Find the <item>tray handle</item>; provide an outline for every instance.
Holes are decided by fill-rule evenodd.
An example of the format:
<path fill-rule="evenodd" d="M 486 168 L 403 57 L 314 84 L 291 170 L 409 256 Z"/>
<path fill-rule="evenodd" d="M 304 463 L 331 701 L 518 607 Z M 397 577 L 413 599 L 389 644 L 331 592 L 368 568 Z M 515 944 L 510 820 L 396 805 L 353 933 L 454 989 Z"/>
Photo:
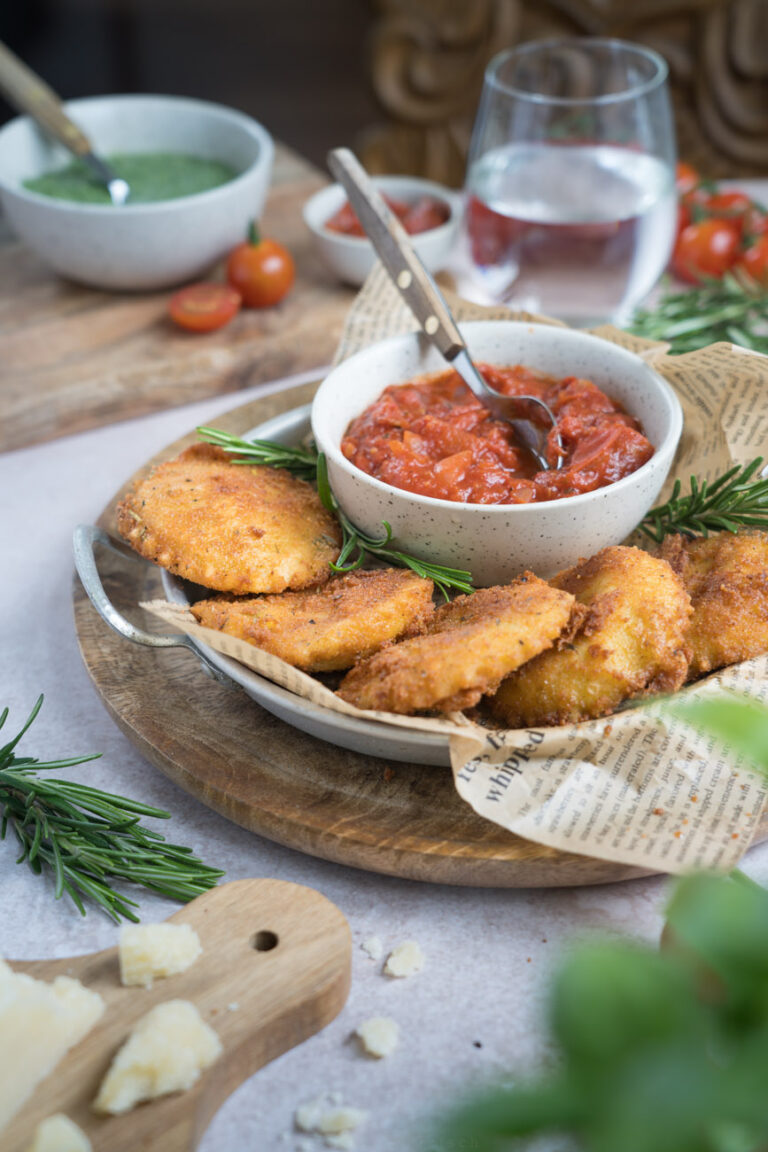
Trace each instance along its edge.
<path fill-rule="evenodd" d="M 73 534 L 74 561 L 77 572 L 91 603 L 105 622 L 123 637 L 135 643 L 154 648 L 186 647 L 197 656 L 205 672 L 221 683 L 232 686 L 232 681 L 201 654 L 190 638 L 183 634 L 160 635 L 152 634 L 133 624 L 116 609 L 105 592 L 98 570 L 95 554 L 95 545 L 100 545 L 127 559 L 141 562 L 141 558 L 130 548 L 98 527 L 90 525 L 78 525 Z"/>

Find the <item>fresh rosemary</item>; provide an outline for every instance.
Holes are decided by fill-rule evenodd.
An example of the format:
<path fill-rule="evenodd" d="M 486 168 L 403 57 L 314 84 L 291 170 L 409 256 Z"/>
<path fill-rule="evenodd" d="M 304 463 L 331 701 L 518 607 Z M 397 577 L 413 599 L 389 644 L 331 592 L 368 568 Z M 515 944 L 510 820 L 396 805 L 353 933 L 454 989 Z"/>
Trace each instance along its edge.
<path fill-rule="evenodd" d="M 407 567 L 423 578 L 431 579 L 446 599 L 451 590 L 466 593 L 474 592 L 470 572 L 423 561 L 407 553 L 389 547 L 392 539 L 391 525 L 383 522 L 384 535 L 380 538 L 370 536 L 356 527 L 338 506 L 329 484 L 325 456 L 310 449 L 292 448 L 268 441 L 246 441 L 216 428 L 200 427 L 197 431 L 200 438 L 225 449 L 236 457 L 236 463 L 265 465 L 284 468 L 303 479 L 315 484 L 324 507 L 338 518 L 342 531 L 342 546 L 340 554 L 331 567 L 335 572 L 345 573 L 357 570 L 371 557 L 398 567 Z"/>
<path fill-rule="evenodd" d="M 316 482 L 318 456 L 315 450 L 289 447 L 275 442 L 260 440 L 247 441 L 219 429 L 208 427 L 198 427 L 197 432 L 201 439 L 220 447 L 232 454 L 242 458 L 234 463 L 263 465 L 285 469 L 300 478 L 312 483 Z"/>
<path fill-rule="evenodd" d="M 696 350 L 719 341 L 732 342 L 750 350 L 768 354 L 768 293 L 751 281 L 742 281 L 727 273 L 722 279 L 710 279 L 698 286 L 680 291 L 666 290 L 659 303 L 652 308 L 636 311 L 629 330 L 646 339 L 668 342 L 673 355 Z"/>
<path fill-rule="evenodd" d="M 46 762 L 15 755 L 16 747 L 37 716 L 44 698 L 41 694 L 21 731 L 0 750 L 0 839 L 4 839 L 10 825 L 22 848 L 16 863 L 26 862 L 37 875 L 49 868 L 54 874 L 56 899 L 67 893 L 83 916 L 86 912 L 84 900 L 92 901 L 116 922 L 123 918 L 138 922 L 137 903 L 112 888 L 112 879 L 134 883 L 170 899 L 185 902 L 216 885 L 223 872 L 203 864 L 188 848 L 166 843 L 164 836 L 140 824 L 140 816 L 167 819 L 171 814 L 127 798 L 56 777 L 41 777 L 39 773 L 78 765 L 98 758 L 98 754 Z M 0 715 L 0 729 L 4 725 L 9 713 L 6 707 Z"/>
<path fill-rule="evenodd" d="M 759 457 L 744 466 L 735 466 L 711 483 L 700 482 L 692 475 L 690 482 L 690 494 L 682 497 L 680 480 L 676 481 L 669 502 L 649 511 L 639 527 L 643 533 L 659 544 L 666 535 L 677 533 L 689 536 L 707 536 L 710 531 L 728 531 L 734 533 L 744 527 L 768 529 L 768 478 L 760 476 L 764 459 Z"/>

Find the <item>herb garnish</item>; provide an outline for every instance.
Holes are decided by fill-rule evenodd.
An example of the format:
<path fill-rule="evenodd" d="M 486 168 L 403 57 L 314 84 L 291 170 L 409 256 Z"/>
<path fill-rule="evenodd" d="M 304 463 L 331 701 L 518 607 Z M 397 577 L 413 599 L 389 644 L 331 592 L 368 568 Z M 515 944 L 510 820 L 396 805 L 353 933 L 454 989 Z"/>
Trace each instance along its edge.
<path fill-rule="evenodd" d="M 55 875 L 55 899 L 67 892 L 82 915 L 86 913 L 83 899 L 92 901 L 116 922 L 123 918 L 138 922 L 137 903 L 116 891 L 110 883 L 113 879 L 131 882 L 175 901 L 186 902 L 213 887 L 224 873 L 202 863 L 188 848 L 166 843 L 164 836 L 140 824 L 140 816 L 169 819 L 170 813 L 127 798 L 56 777 L 41 777 L 39 773 L 74 766 L 99 758 L 97 754 L 45 762 L 15 755 L 15 749 L 37 716 L 44 698 L 41 694 L 21 731 L 0 749 L 0 840 L 11 826 L 22 848 L 16 863 L 26 862 L 37 875 L 50 868 Z M 0 715 L 1 729 L 9 713 L 6 707 Z"/>
<path fill-rule="evenodd" d="M 407 553 L 388 547 L 392 539 L 391 525 L 383 521 L 384 535 L 380 538 L 370 536 L 356 527 L 338 506 L 329 484 L 325 455 L 309 449 L 293 448 L 269 441 L 259 440 L 247 441 L 216 428 L 199 427 L 197 431 L 202 440 L 219 446 L 240 459 L 235 459 L 234 463 L 255 464 L 284 468 L 293 474 L 314 484 L 325 508 L 338 518 L 342 531 L 342 549 L 336 561 L 330 565 L 333 571 L 343 573 L 359 569 L 369 557 L 400 567 L 407 567 L 423 578 L 431 579 L 447 600 L 449 589 L 469 594 L 474 591 L 470 572 L 423 561 Z"/>
<path fill-rule="evenodd" d="M 661 542 L 666 535 L 680 533 L 687 536 L 708 535 L 710 531 L 728 531 L 734 534 L 744 527 L 768 529 L 768 478 L 752 478 L 762 469 L 763 459 L 759 457 L 744 466 L 736 465 L 711 483 L 699 482 L 695 476 L 690 478 L 691 494 L 681 497 L 681 481 L 676 481 L 669 502 L 650 510 L 639 527 L 641 531 L 657 543 Z"/>
<path fill-rule="evenodd" d="M 701 285 L 682 291 L 667 291 L 653 308 L 637 310 L 628 329 L 635 334 L 646 339 L 669 342 L 671 354 L 679 354 L 694 351 L 719 341 L 731 342 L 757 352 L 768 353 L 768 293 L 751 280 L 743 282 L 729 273 L 721 279 L 707 279 Z"/>

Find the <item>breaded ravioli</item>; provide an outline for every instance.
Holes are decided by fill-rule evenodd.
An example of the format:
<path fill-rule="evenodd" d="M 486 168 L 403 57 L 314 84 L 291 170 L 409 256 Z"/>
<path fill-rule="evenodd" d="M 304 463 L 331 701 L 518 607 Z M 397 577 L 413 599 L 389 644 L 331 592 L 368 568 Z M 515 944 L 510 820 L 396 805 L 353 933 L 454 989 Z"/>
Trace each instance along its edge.
<path fill-rule="evenodd" d="M 320 588 L 276 595 L 237 599 L 222 597 L 198 602 L 190 609 L 203 626 L 227 633 L 263 649 L 308 672 L 321 672 L 348 669 L 359 659 L 370 656 L 388 642 L 423 631 L 426 623 L 433 613 L 432 583 L 403 568 L 355 572 L 333 577 Z"/>
<path fill-rule="evenodd" d="M 662 543 L 661 554 L 679 575 L 692 600 L 693 612 L 685 638 L 691 650 L 690 679 L 718 668 L 750 658 L 768 651 L 768 533 L 752 532 L 735 535 L 725 532 L 707 538 L 690 539 L 680 536 L 669 537 Z"/>
<path fill-rule="evenodd" d="M 159 465 L 124 498 L 117 510 L 118 530 L 138 553 L 179 576 L 218 591 L 237 593 L 275 593 L 322 583 L 330 577 L 329 563 L 337 558 L 340 548 L 340 530 L 335 518 L 325 510 L 311 485 L 278 468 L 235 464 L 224 450 L 208 444 L 195 444 L 174 459 Z"/>
<path fill-rule="evenodd" d="M 570 592 L 588 610 L 571 644 L 545 652 L 506 679 L 490 703 L 491 714 L 498 721 L 511 728 L 572 723 L 609 714 L 628 698 L 677 690 L 686 680 L 688 659 L 684 636 L 691 612 L 689 596 L 669 564 L 636 548 L 614 545 L 558 574 L 551 582 L 552 586 Z"/>
<path fill-rule="evenodd" d="M 508 673 L 553 644 L 570 626 L 575 602 L 572 594 L 552 588 L 529 572 L 511 585 L 479 590 L 470 596 L 462 596 L 436 610 L 425 635 L 391 645 L 354 667 L 343 680 L 337 692 L 342 698 L 360 708 L 408 714 L 426 710 L 451 711 L 475 705 L 485 693 L 492 692 Z"/>

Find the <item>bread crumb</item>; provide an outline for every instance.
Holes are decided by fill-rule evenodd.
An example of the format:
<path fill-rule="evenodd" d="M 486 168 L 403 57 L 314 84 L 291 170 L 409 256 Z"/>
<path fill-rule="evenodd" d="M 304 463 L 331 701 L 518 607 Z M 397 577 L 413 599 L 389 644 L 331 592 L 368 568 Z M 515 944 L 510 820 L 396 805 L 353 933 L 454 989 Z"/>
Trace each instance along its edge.
<path fill-rule="evenodd" d="M 424 962 L 424 954 L 416 941 L 405 941 L 390 952 L 383 969 L 384 974 L 398 978 L 409 977 L 422 969 Z"/>
<path fill-rule="evenodd" d="M 228 1003 L 227 1008 L 230 1012 L 234 1012 L 239 1011 L 240 1007 L 239 1002 L 235 1001 L 231 1001 L 233 1002 Z"/>
<path fill-rule="evenodd" d="M 383 945 L 381 939 L 374 935 L 366 938 L 361 944 L 360 947 L 371 959 L 375 961 L 380 959 L 383 953 Z"/>
<path fill-rule="evenodd" d="M 364 1050 L 367 1054 L 377 1058 L 383 1058 L 391 1054 L 397 1046 L 399 1041 L 399 1026 L 395 1020 L 387 1017 L 372 1017 L 360 1024 L 356 1031 Z"/>

